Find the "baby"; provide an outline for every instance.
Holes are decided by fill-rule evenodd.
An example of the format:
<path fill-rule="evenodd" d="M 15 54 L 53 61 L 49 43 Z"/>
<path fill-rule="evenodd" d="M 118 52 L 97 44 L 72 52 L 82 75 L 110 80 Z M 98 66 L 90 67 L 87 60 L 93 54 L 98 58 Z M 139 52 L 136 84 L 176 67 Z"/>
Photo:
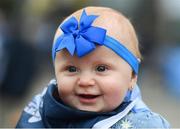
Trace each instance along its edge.
<path fill-rule="evenodd" d="M 158 114 L 152 112 L 144 103 L 141 98 L 140 91 L 136 84 L 138 75 L 138 70 L 141 57 L 138 46 L 138 41 L 133 27 L 129 20 L 119 12 L 109 8 L 101 7 L 87 7 L 77 11 L 65 19 L 57 30 L 54 39 L 52 53 L 55 69 L 56 79 L 52 80 L 44 91 L 33 99 L 24 110 L 16 127 L 19 128 L 95 128 L 169 128 L 168 122 Z"/>

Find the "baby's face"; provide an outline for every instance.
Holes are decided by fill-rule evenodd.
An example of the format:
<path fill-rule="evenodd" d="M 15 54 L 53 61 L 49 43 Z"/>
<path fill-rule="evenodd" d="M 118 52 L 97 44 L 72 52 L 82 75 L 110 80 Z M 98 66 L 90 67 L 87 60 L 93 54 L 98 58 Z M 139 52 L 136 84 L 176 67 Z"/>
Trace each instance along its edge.
<path fill-rule="evenodd" d="M 101 46 L 97 46 L 95 50 L 89 54 L 81 58 L 75 56 L 71 56 L 68 52 L 64 51 L 58 52 L 56 57 L 55 64 L 55 69 L 58 86 L 58 89 L 60 97 L 65 103 L 77 109 L 81 110 L 99 112 L 104 112 L 111 111 L 117 107 L 121 104 L 125 96 L 127 91 L 131 86 L 135 84 L 136 77 L 132 76 L 132 70 L 130 66 L 120 57 L 108 48 Z"/>

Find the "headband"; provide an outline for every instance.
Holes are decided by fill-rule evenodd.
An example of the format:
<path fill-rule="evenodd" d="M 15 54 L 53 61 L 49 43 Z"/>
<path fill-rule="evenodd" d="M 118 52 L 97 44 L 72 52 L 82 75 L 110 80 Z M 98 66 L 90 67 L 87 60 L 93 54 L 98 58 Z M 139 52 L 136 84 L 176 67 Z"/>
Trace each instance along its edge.
<path fill-rule="evenodd" d="M 107 35 L 106 34 L 106 30 L 102 28 L 93 26 L 90 25 L 94 22 L 93 21 L 99 16 L 93 15 L 87 15 L 85 11 L 84 9 L 83 11 L 80 20 L 79 24 L 77 20 L 77 19 L 73 16 L 66 21 L 61 25 L 60 24 L 60 28 L 63 32 L 63 34 L 58 37 L 53 45 L 52 52 L 52 57 L 54 62 L 56 56 L 56 52 L 60 51 L 63 49 L 67 49 L 69 53 L 73 56 L 75 52 L 78 57 L 81 57 L 89 53 L 95 49 L 97 44 L 98 45 L 103 45 L 111 49 L 112 50 L 127 62 L 132 68 L 136 75 L 137 73 L 138 75 L 139 62 L 137 58 L 122 44 L 113 38 Z"/>

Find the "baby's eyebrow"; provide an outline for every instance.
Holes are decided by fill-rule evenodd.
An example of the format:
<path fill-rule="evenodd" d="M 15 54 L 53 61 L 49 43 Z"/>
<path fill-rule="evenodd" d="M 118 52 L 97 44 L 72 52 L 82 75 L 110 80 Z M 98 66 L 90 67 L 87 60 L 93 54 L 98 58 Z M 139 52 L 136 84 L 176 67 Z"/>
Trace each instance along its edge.
<path fill-rule="evenodd" d="M 101 58 L 93 60 L 94 63 L 99 64 L 112 64 L 112 60 L 110 60 L 106 58 Z"/>
<path fill-rule="evenodd" d="M 62 62 L 61 60 L 62 65 L 73 64 L 75 64 L 71 61 L 67 60 L 63 60 Z"/>

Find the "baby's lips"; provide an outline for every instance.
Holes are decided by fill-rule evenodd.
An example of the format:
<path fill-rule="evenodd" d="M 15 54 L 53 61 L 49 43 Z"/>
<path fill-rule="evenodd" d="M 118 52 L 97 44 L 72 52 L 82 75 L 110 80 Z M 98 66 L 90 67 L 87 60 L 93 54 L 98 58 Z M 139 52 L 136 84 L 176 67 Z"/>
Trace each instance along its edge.
<path fill-rule="evenodd" d="M 91 99 L 95 98 L 100 96 L 101 95 L 88 94 L 78 94 L 79 98 L 80 97 Z"/>

